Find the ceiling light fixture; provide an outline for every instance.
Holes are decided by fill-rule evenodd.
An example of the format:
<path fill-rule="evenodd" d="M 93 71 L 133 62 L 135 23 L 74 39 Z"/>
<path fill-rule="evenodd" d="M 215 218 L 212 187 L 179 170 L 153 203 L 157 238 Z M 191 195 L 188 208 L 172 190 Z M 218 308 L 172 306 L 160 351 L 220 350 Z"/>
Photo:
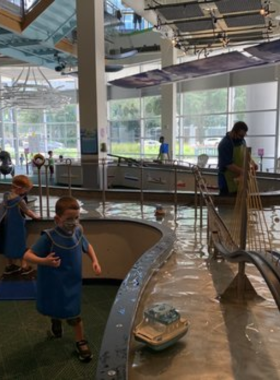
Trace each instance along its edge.
<path fill-rule="evenodd" d="M 48 109 L 46 108 L 58 109 L 70 103 L 70 98 L 62 94 L 59 90 L 62 86 L 54 88 L 40 69 L 41 68 L 36 68 L 37 73 L 35 76 L 35 70 L 29 68 L 23 68 L 19 76 L 11 85 L 5 84 L 3 88 L 0 91 L 0 109 L 8 108 L 35 109 Z"/>

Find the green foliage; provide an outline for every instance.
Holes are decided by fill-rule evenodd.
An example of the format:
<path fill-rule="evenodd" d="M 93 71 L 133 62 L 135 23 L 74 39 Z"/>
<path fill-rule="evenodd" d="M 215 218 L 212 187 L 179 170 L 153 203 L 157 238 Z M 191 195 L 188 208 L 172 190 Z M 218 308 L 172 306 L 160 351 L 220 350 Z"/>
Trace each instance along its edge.
<path fill-rule="evenodd" d="M 244 108 L 246 104 L 246 95 L 247 97 L 246 90 L 247 86 L 240 86 L 234 88 L 234 92 L 233 107 L 235 112 L 244 111 Z M 243 117 L 239 120 L 244 120 L 244 117 Z"/>
<path fill-rule="evenodd" d="M 22 109 L 17 111 L 17 121 L 18 123 L 27 124 L 35 124 L 42 123 L 43 121 L 43 110 L 38 109 Z"/>
<path fill-rule="evenodd" d="M 140 143 L 112 143 L 111 146 L 111 152 L 109 153 L 122 156 L 126 156 L 129 154 L 139 154 L 140 152 Z"/>
<path fill-rule="evenodd" d="M 52 111 L 50 110 L 46 112 L 46 113 L 47 122 L 76 122 L 77 118 L 77 108 L 75 104 L 71 104 L 64 106 L 63 109 Z"/>
<path fill-rule="evenodd" d="M 160 116 L 162 112 L 161 103 L 161 97 L 159 96 L 153 96 L 149 97 L 145 97 L 143 100 L 144 106 L 144 116 L 145 118 L 157 116 Z"/>
<path fill-rule="evenodd" d="M 217 113 L 226 112 L 227 108 L 227 88 L 219 89 L 205 91 L 199 91 L 187 92 L 183 94 L 183 115 L 191 115 L 212 114 Z"/>
<path fill-rule="evenodd" d="M 138 98 L 131 98 L 133 99 L 115 100 L 110 102 L 110 120 L 124 120 L 135 119 L 139 119 L 140 115 L 140 99 Z"/>
<path fill-rule="evenodd" d="M 140 144 L 138 143 L 112 143 L 111 145 L 111 149 L 110 153 L 113 154 L 121 156 L 129 157 L 129 155 L 132 155 L 136 157 L 140 157 Z M 159 151 L 159 147 L 157 146 L 146 146 L 145 145 L 144 150 L 145 157 L 149 155 L 154 155 L 152 156 L 158 155 Z M 195 149 L 192 147 L 186 144 L 184 144 L 183 151 L 183 155 L 188 156 L 193 156 L 195 153 Z M 177 144 L 175 150 L 177 156 L 179 153 L 179 145 Z"/>

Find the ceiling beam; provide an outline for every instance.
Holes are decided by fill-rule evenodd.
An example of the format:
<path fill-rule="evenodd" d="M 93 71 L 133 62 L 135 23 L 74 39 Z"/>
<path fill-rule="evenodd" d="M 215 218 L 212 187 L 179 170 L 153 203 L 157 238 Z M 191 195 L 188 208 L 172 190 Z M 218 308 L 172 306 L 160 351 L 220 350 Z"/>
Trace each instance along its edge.
<path fill-rule="evenodd" d="M 1 27 L 2 27 L 9 30 L 10 31 L 18 33 L 21 33 L 21 17 L 18 16 L 13 14 L 12 13 L 2 9 L 0 9 L 0 23 Z"/>
<path fill-rule="evenodd" d="M 47 9 L 55 0 L 40 0 L 37 5 L 35 5 L 33 9 L 25 15 L 22 21 L 22 31 L 26 29 L 29 25 Z"/>

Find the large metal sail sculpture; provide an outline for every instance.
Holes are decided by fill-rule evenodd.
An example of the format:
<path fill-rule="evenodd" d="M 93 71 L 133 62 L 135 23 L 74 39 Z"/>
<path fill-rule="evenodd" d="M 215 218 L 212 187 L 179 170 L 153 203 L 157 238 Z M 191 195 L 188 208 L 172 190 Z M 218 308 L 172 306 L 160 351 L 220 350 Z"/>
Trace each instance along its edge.
<path fill-rule="evenodd" d="M 70 103 L 70 99 L 67 95 L 62 94 L 60 90 L 63 86 L 53 87 L 40 68 L 33 68 L 27 67 L 29 68 L 23 68 L 17 79 L 12 82 L 11 85 L 5 84 L 0 91 L 0 109 L 8 108 L 35 109 L 58 109 Z M 35 74 L 35 69 L 38 71 Z"/>
<path fill-rule="evenodd" d="M 256 297 L 260 299 L 246 275 L 246 263 L 254 264 L 263 277 L 270 290 L 280 311 L 280 252 L 273 249 L 272 245 L 271 236 L 263 209 L 257 185 L 255 171 L 251 169 L 254 166 L 252 162 L 249 150 L 247 148 L 244 163 L 244 174 L 240 180 L 236 203 L 230 222 L 225 223 L 222 219 L 220 214 L 215 207 L 205 181 L 197 169 L 194 171 L 196 180 L 200 194 L 204 200 L 208 211 L 208 225 L 209 251 L 213 253 L 213 257 L 219 257 L 233 263 L 238 263 L 238 272 L 226 289 L 219 297 L 222 300 L 232 299 L 233 297 L 239 299 L 252 299 Z"/>

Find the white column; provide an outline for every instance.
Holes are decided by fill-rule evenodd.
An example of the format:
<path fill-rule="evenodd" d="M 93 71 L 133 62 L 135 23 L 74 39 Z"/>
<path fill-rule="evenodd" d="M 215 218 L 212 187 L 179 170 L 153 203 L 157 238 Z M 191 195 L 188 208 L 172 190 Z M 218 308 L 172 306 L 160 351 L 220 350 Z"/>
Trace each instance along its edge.
<path fill-rule="evenodd" d="M 100 159 L 106 157 L 106 153 L 101 153 L 101 148 L 107 141 L 107 123 L 106 106 L 107 98 L 106 94 L 105 75 L 104 28 L 104 1 L 82 0 L 76 0 L 77 12 L 78 57 L 79 85 L 79 99 L 80 121 L 81 152 L 83 179 L 83 186 L 89 188 L 100 188 L 103 182 L 100 178 L 99 174 L 100 172 L 99 167 Z"/>
<path fill-rule="evenodd" d="M 170 83 L 172 84 L 166 84 L 161 86 L 162 112 L 162 133 L 165 138 L 165 140 L 169 145 L 169 156 L 172 161 L 175 157 L 176 117 L 176 84 Z M 163 68 L 177 63 L 177 51 L 173 46 L 170 40 L 165 39 L 161 41 L 162 67 Z"/>

